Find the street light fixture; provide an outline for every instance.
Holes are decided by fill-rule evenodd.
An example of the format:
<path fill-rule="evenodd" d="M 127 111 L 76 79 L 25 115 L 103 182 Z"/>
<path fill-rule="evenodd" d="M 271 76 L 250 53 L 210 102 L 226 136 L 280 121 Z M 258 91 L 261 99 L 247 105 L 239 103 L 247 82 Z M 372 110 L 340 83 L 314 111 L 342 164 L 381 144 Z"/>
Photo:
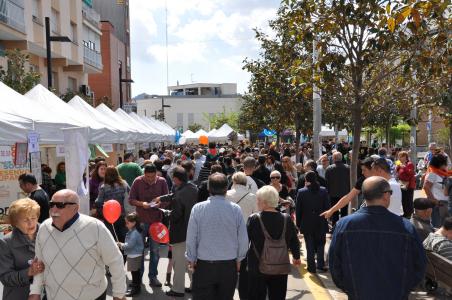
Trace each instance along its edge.
<path fill-rule="evenodd" d="M 71 42 L 71 40 L 66 36 L 51 36 L 50 33 L 50 21 L 49 17 L 45 17 L 46 40 L 47 63 L 48 83 L 48 85 L 49 91 L 52 87 L 52 76 L 51 57 L 51 42 Z"/>
<path fill-rule="evenodd" d="M 154 96 L 151 97 L 154 99 L 162 98 L 161 99 L 161 121 L 165 121 L 165 115 L 164 108 L 169 108 L 172 106 L 170 105 L 165 105 L 164 102 L 164 98 L 163 96 L 159 97 L 154 95 Z"/>
<path fill-rule="evenodd" d="M 122 63 L 120 60 L 119 65 L 119 83 L 120 103 L 120 107 L 122 110 L 123 106 L 123 98 L 122 83 L 134 83 L 134 81 L 132 79 L 122 78 Z"/>

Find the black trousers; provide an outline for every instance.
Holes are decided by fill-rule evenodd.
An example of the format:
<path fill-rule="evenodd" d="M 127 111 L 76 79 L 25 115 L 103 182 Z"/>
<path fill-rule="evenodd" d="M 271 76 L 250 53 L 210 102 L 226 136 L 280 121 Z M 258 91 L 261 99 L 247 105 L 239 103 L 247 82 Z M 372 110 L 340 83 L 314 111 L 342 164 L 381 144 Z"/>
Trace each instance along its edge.
<path fill-rule="evenodd" d="M 248 281 L 247 262 L 247 258 L 241 261 L 238 286 L 239 298 L 242 300 L 248 299 L 249 286 Z"/>
<path fill-rule="evenodd" d="M 193 300 L 232 300 L 233 298 L 237 282 L 237 266 L 235 260 L 210 262 L 198 260 L 193 276 L 192 290 Z"/>
<path fill-rule="evenodd" d="M 266 300 L 268 295 L 268 300 L 283 300 L 286 298 L 287 286 L 288 275 L 266 275 L 252 271 L 253 272 L 248 272 L 249 294 L 248 300 Z"/>
<path fill-rule="evenodd" d="M 402 189 L 402 201 L 403 213 L 403 217 L 410 219 L 412 214 L 413 214 L 414 208 L 413 198 L 414 194 L 414 189 Z"/>
<path fill-rule="evenodd" d="M 333 228 L 339 219 L 339 212 L 341 218 L 347 216 L 348 214 L 348 206 L 346 206 L 335 212 L 331 218 Z M 343 197 L 331 197 L 331 206 L 333 206 Z"/>
<path fill-rule="evenodd" d="M 306 246 L 307 252 L 307 267 L 308 271 L 312 272 L 316 272 L 316 257 L 317 259 L 317 268 L 324 268 L 325 264 L 324 257 L 324 249 L 326 241 L 326 233 L 304 233 L 304 238 Z"/>

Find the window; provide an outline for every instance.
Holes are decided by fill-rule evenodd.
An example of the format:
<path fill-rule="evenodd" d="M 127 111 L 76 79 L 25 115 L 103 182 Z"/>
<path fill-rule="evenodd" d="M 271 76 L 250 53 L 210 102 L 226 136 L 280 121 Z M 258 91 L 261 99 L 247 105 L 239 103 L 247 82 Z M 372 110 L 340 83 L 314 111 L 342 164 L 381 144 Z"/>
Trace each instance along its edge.
<path fill-rule="evenodd" d="M 177 113 L 177 127 L 183 127 L 183 113 Z"/>
<path fill-rule="evenodd" d="M 188 113 L 188 126 L 192 125 L 194 122 L 194 113 Z"/>
<path fill-rule="evenodd" d="M 60 29 L 60 25 L 59 12 L 56 10 L 52 8 L 51 13 L 51 17 L 50 22 L 51 32 L 55 34 L 59 34 Z"/>
<path fill-rule="evenodd" d="M 32 0 L 32 12 L 33 20 L 40 22 L 41 20 L 41 1 L 39 0 Z"/>
<path fill-rule="evenodd" d="M 77 43 L 77 26 L 76 24 L 71 22 L 71 27 L 70 38 L 73 43 Z"/>
<path fill-rule="evenodd" d="M 30 64 L 30 72 L 35 72 L 39 73 L 39 68 L 38 66 L 34 64 Z"/>
<path fill-rule="evenodd" d="M 69 77 L 68 78 L 68 91 L 76 92 L 77 90 L 77 80 L 75 78 Z"/>

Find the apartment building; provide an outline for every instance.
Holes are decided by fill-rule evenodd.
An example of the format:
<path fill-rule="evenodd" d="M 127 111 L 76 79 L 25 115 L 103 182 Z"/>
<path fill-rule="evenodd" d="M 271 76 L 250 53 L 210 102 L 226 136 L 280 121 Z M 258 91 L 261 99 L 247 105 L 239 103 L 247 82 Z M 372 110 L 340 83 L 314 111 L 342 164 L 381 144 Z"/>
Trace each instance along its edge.
<path fill-rule="evenodd" d="M 29 54 L 30 58 L 30 68 L 41 73 L 41 84 L 48 86 L 47 77 L 46 42 L 45 27 L 45 17 L 50 17 L 50 36 L 67 36 L 71 42 L 51 42 L 52 74 L 53 86 L 60 95 L 70 91 L 81 91 L 88 95 L 92 95 L 88 86 L 88 74 L 101 72 L 103 67 L 101 58 L 100 47 L 101 32 L 100 27 L 100 16 L 92 7 L 92 0 L 0 0 L 0 49 L 2 53 L 7 49 L 19 49 Z M 1 56 L 0 61 L 2 65 L 6 64 L 5 58 Z"/>
<path fill-rule="evenodd" d="M 168 95 L 155 95 L 141 94 L 135 97 L 137 104 L 137 113 L 142 116 L 161 118 L 161 114 L 162 106 L 164 106 L 164 114 L 165 122 L 174 128 L 184 131 L 188 129 L 188 127 L 194 123 L 202 125 L 204 130 L 210 130 L 208 118 L 216 114 L 235 112 L 239 112 L 241 107 L 241 97 L 237 92 L 237 84 L 233 83 L 224 83 L 220 84 L 208 83 L 196 83 L 191 84 L 172 86 L 168 87 Z"/>
<path fill-rule="evenodd" d="M 130 38 L 129 1 L 107 0 L 98 0 L 93 2 L 93 8 L 100 14 L 102 35 L 101 40 L 102 63 L 104 67 L 102 73 L 90 74 L 88 79 L 91 89 L 95 95 L 94 101 L 96 105 L 104 102 L 106 97 L 110 100 L 114 110 L 121 107 L 127 111 L 131 111 L 131 85 L 129 81 L 131 77 Z"/>

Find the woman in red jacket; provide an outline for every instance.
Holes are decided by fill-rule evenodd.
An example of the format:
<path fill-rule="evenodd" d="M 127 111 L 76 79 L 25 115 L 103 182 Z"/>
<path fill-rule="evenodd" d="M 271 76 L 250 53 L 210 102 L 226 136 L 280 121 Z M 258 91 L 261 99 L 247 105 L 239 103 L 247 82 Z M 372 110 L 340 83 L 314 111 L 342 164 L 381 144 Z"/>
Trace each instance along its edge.
<path fill-rule="evenodd" d="M 404 151 L 400 151 L 398 156 L 400 163 L 396 166 L 397 177 L 400 183 L 402 192 L 402 203 L 404 215 L 402 215 L 406 218 L 411 218 L 413 211 L 413 200 L 414 190 L 416 187 L 415 171 L 415 167 L 413 163 L 409 159 L 408 153 Z"/>

